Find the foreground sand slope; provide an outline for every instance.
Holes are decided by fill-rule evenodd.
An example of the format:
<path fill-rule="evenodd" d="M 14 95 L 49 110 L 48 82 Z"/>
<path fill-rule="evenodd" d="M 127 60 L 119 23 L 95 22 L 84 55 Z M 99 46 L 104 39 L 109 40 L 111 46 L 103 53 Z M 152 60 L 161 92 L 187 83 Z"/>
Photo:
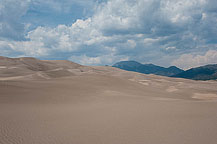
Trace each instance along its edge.
<path fill-rule="evenodd" d="M 204 82 L 170 78 L 151 75 L 146 75 L 133 72 L 129 72 L 110 67 L 88 67 L 65 61 L 42 61 L 31 58 L 24 58 L 24 64 L 22 59 L 15 59 L 17 68 L 9 69 L 15 66 L 14 59 L 0 60 L 1 67 L 0 70 L 0 144 L 104 144 L 189 144 L 217 144 L 217 89 L 217 82 L 213 81 L 208 81 Z"/>

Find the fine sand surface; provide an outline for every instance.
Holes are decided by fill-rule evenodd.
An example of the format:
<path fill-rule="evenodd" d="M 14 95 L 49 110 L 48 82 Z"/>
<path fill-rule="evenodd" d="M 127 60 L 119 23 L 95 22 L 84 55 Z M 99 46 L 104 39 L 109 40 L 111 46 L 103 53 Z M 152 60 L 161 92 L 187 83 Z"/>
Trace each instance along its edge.
<path fill-rule="evenodd" d="M 217 81 L 196 81 L 163 77 L 152 75 L 146 75 L 133 72 L 129 72 L 110 67 L 88 67 L 65 61 L 41 61 L 31 58 L 9 59 L 0 57 L 0 144 L 217 144 Z M 7 67 L 13 67 L 16 63 L 16 68 L 10 69 Z M 22 71 L 14 71 L 17 69 Z"/>

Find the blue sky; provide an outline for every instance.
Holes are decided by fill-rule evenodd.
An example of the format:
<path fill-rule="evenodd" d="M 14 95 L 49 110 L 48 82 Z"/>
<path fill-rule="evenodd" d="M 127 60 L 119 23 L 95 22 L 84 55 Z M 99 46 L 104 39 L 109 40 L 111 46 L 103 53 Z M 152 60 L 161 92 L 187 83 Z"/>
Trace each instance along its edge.
<path fill-rule="evenodd" d="M 110 65 L 122 60 L 135 60 L 144 63 L 152 63 L 164 66 L 175 65 L 185 69 L 211 63 L 217 63 L 217 0 L 120 0 L 40 0 L 0 0 L 0 56 L 17 57 L 25 56 L 36 57 L 42 59 L 65 59 L 86 65 Z"/>

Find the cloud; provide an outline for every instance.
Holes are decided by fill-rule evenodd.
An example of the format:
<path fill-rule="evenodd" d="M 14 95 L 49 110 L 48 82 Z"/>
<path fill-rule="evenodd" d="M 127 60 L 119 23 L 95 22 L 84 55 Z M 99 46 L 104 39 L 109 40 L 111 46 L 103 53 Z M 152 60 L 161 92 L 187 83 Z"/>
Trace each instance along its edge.
<path fill-rule="evenodd" d="M 88 9 L 88 7 L 93 9 L 91 16 L 87 15 L 81 18 L 76 18 L 75 22 L 59 24 L 55 26 L 44 25 L 38 26 L 26 33 L 20 34 L 25 35 L 25 40 L 2 40 L 2 42 L 7 42 L 7 48 L 18 55 L 34 56 L 47 59 L 57 57 L 57 58 L 74 60 L 83 64 L 95 64 L 99 65 L 110 64 L 122 59 L 128 59 L 135 60 L 146 63 L 150 62 L 167 66 L 178 57 L 185 54 L 194 53 L 198 51 L 202 53 L 211 50 L 216 50 L 217 38 L 216 36 L 217 32 L 217 12 L 214 0 L 194 0 L 190 1 L 186 0 L 117 0 L 99 1 L 93 0 L 88 3 L 90 6 L 85 7 L 84 4 L 88 0 L 76 1 L 65 0 L 61 2 L 53 0 L 49 1 L 33 0 L 30 5 L 30 10 L 35 5 L 45 7 L 38 10 L 42 10 L 49 6 L 53 13 L 68 13 L 72 12 L 71 5 L 76 3 Z M 4 48 L 0 44 L 0 49 Z M 27 11 L 25 10 L 21 15 Z"/>
<path fill-rule="evenodd" d="M 25 14 L 28 9 L 29 0 L 21 0 L 23 1 L 17 0 L 1 0 L 0 3 L 0 40 L 2 39 L 19 40 L 23 40 L 24 38 L 25 26 L 22 22 L 21 24 L 21 17 Z"/>
<path fill-rule="evenodd" d="M 55 27 L 60 24 L 64 24 L 69 25 L 73 23 L 78 19 L 84 19 L 90 17 L 94 12 L 95 8 L 99 3 L 100 5 L 100 1 L 96 0 L 60 0 L 62 1 L 54 0 L 31 0 L 28 11 L 26 13 L 22 18 L 23 22 L 26 23 L 31 23 L 30 30 L 34 29 L 38 26 L 42 26 Z"/>
<path fill-rule="evenodd" d="M 124 61 L 129 60 L 129 58 L 125 56 L 115 56 L 112 54 L 108 55 L 104 55 L 95 57 L 89 57 L 85 55 L 76 56 L 72 56 L 68 59 L 70 60 L 74 62 L 75 62 L 85 65 L 102 65 L 104 62 L 104 64 L 108 64 L 112 65 L 115 59 L 115 61 Z"/>
<path fill-rule="evenodd" d="M 165 48 L 166 51 L 172 51 L 176 50 L 176 47 L 174 46 L 169 47 Z"/>
<path fill-rule="evenodd" d="M 82 10 L 86 9 L 90 9 L 88 10 L 89 12 L 91 9 L 92 8 L 96 7 L 94 6 L 100 3 L 100 1 L 94 0 L 61 0 L 62 1 L 54 0 L 46 0 L 48 1 L 40 0 L 30 0 L 31 2 L 31 4 L 30 9 L 33 10 L 41 12 L 45 14 L 46 13 L 50 11 L 51 11 L 55 13 L 71 13 L 72 8 L 74 8 L 78 7 L 82 9 Z"/>
<path fill-rule="evenodd" d="M 200 55 L 186 54 L 181 55 L 178 59 L 173 61 L 172 64 L 178 66 L 182 68 L 187 69 L 194 67 L 202 66 L 208 64 L 216 64 L 217 60 L 217 50 L 211 50 L 207 51 L 204 55 Z"/>

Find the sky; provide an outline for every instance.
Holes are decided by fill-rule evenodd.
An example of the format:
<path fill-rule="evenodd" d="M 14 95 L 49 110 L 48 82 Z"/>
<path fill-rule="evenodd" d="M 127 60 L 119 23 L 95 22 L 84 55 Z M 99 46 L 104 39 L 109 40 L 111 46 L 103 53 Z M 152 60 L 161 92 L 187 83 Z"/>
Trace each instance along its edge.
<path fill-rule="evenodd" d="M 186 69 L 203 65 L 217 63 L 217 0 L 60 0 L 0 0 L 0 55 L 10 57 L 34 57 L 47 60 L 58 59 L 65 59 L 85 65 L 111 65 L 119 61 L 134 60 L 143 63 L 151 63 L 167 67 L 173 65 Z"/>

